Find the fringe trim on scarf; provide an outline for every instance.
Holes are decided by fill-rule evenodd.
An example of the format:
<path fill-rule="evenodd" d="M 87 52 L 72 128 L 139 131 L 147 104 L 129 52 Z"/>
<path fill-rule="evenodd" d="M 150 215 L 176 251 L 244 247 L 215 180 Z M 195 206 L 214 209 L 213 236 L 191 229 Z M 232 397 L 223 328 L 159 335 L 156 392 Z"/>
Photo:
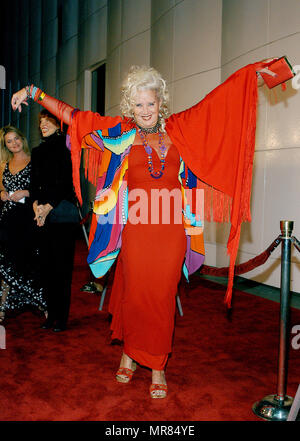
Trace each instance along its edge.
<path fill-rule="evenodd" d="M 247 130 L 245 156 L 242 182 L 241 186 L 243 190 L 239 208 L 238 219 L 236 220 L 231 219 L 232 227 L 229 238 L 227 247 L 230 257 L 230 261 L 228 281 L 227 289 L 224 301 L 228 308 L 231 308 L 232 294 L 234 275 L 235 263 L 237 255 L 239 244 L 241 228 L 241 223 L 245 221 L 251 221 L 250 202 L 252 179 L 253 162 L 255 146 L 256 120 L 256 116 L 257 100 L 258 96 L 257 87 L 253 88 L 253 94 L 251 98 L 251 106 L 249 112 L 249 122 Z M 233 225 L 237 225 L 234 231 Z"/>
<path fill-rule="evenodd" d="M 102 152 L 96 149 L 92 148 L 82 148 L 82 140 L 78 138 L 77 133 L 78 133 L 77 110 L 76 108 L 72 116 L 72 123 L 69 127 L 69 133 L 71 140 L 71 156 L 72 160 L 73 180 L 74 187 L 76 195 L 81 206 L 82 204 L 82 198 L 80 180 L 80 176 L 81 160 L 83 159 L 82 165 L 84 170 L 85 176 L 92 185 L 97 185 L 98 172 L 99 168 L 101 162 Z"/>
<path fill-rule="evenodd" d="M 72 163 L 73 179 L 73 183 L 76 195 L 81 206 L 82 204 L 82 198 L 80 182 L 80 175 L 81 153 L 81 139 L 79 140 L 77 136 L 77 114 L 76 116 L 77 111 L 75 110 L 72 116 L 72 122 L 69 127 L 68 134 L 70 135 L 71 143 L 71 155 Z"/>
<path fill-rule="evenodd" d="M 97 184 L 97 180 L 99 176 L 99 169 L 101 162 L 101 156 L 102 156 L 100 151 L 93 148 L 83 149 L 83 166 L 85 177 L 90 183 L 96 186 Z"/>
<path fill-rule="evenodd" d="M 197 186 L 198 189 L 202 189 L 204 192 L 204 220 L 210 222 L 212 221 L 217 222 L 230 222 L 231 211 L 232 205 L 232 198 L 224 193 L 198 179 Z"/>

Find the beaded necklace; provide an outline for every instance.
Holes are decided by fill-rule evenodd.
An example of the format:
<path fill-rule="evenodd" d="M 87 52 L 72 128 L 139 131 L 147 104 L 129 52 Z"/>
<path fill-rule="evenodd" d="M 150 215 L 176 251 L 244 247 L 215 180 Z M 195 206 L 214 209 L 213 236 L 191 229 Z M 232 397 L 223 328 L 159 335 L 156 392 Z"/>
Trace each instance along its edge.
<path fill-rule="evenodd" d="M 166 148 L 164 144 L 163 143 L 163 134 L 160 132 L 158 132 L 159 138 L 159 150 L 160 154 L 161 170 L 159 171 L 154 171 L 153 167 L 152 154 L 152 149 L 148 143 L 144 134 L 141 129 L 138 129 L 138 132 L 141 138 L 146 152 L 148 156 L 148 169 L 151 176 L 152 177 L 156 179 L 160 178 L 163 174 L 165 166 L 165 158 Z"/>
<path fill-rule="evenodd" d="M 148 128 L 141 127 L 141 126 L 136 123 L 135 123 L 138 129 L 142 131 L 143 133 L 148 134 L 158 133 L 159 132 L 160 124 L 161 126 L 160 121 L 158 121 L 155 126 Z"/>

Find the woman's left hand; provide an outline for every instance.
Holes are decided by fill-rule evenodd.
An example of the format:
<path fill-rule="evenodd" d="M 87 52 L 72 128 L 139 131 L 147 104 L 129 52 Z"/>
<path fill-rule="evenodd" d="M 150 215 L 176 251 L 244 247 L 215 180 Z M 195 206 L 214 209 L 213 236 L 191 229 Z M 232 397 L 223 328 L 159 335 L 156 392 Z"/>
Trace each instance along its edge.
<path fill-rule="evenodd" d="M 27 197 L 29 196 L 29 192 L 26 190 L 18 190 L 11 194 L 9 198 L 9 200 L 14 202 L 18 202 L 25 197 Z"/>
<path fill-rule="evenodd" d="M 262 87 L 260 86 L 264 85 L 264 81 L 262 77 L 259 72 L 260 72 L 258 69 L 257 74 L 257 83 L 258 87 Z M 262 64 L 262 68 L 263 68 L 263 64 L 265 63 L 269 63 L 278 59 L 278 57 L 273 57 L 275 58 L 270 58 L 262 60 L 260 63 Z"/>
<path fill-rule="evenodd" d="M 45 223 L 46 218 L 50 212 L 53 208 L 49 203 L 42 205 L 37 205 L 35 209 L 35 216 L 34 220 L 38 221 L 37 222 L 37 226 L 43 226 Z"/>

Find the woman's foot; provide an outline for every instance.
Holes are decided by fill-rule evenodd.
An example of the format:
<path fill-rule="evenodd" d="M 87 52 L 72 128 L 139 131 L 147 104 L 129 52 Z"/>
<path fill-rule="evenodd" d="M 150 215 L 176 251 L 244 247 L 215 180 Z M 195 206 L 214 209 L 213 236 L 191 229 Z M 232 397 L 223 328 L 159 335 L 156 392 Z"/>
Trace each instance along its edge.
<path fill-rule="evenodd" d="M 47 330 L 53 328 L 54 324 L 54 320 L 53 319 L 49 319 L 49 317 L 47 317 L 47 318 L 42 324 L 40 327 L 41 329 L 45 329 Z"/>
<path fill-rule="evenodd" d="M 47 320 L 48 317 L 48 311 L 46 310 L 41 306 L 38 307 L 38 308 L 44 315 Z"/>
<path fill-rule="evenodd" d="M 152 370 L 152 383 L 150 387 L 150 394 L 151 398 L 155 399 L 159 399 L 166 398 L 167 394 L 167 390 L 168 390 L 164 371 L 162 370 Z"/>
<path fill-rule="evenodd" d="M 123 353 L 120 364 L 120 366 L 116 374 L 116 380 L 119 382 L 124 383 L 128 383 L 131 381 L 133 374 L 136 369 L 136 363 L 128 356 L 124 353 Z"/>

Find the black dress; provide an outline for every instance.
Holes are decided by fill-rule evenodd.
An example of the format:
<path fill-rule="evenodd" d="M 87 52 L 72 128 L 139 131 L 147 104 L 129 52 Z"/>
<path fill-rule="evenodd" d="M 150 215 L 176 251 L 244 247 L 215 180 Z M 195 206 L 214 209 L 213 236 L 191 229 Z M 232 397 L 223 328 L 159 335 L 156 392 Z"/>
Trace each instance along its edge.
<path fill-rule="evenodd" d="M 46 218 L 45 226 L 36 227 L 36 235 L 40 254 L 41 274 L 46 293 L 48 316 L 48 322 L 59 328 L 64 328 L 68 321 L 70 305 L 72 276 L 74 256 L 76 233 L 78 224 L 65 222 L 59 223 L 52 223 L 50 213 Z M 72 175 L 72 166 L 70 152 L 67 148 L 65 135 L 58 132 L 42 140 L 40 145 L 32 150 L 32 176 L 30 188 L 30 196 L 33 203 L 36 199 L 40 205 L 49 203 L 55 209 L 63 199 L 76 204 Z"/>
<path fill-rule="evenodd" d="M 38 252 L 33 239 L 34 228 L 33 213 L 32 205 L 27 197 L 23 202 L 6 201 L 2 203 L 0 215 L 0 279 L 10 286 L 5 302 L 1 307 L 2 311 L 9 310 L 21 309 L 29 305 L 43 309 L 47 308 L 37 271 Z M 31 174 L 31 162 L 27 166 L 16 174 L 12 174 L 9 169 L 9 164 L 6 163 L 3 173 L 2 183 L 7 192 L 13 192 L 20 190 L 29 189 Z M 0 294 L 2 297 L 2 290 Z"/>

